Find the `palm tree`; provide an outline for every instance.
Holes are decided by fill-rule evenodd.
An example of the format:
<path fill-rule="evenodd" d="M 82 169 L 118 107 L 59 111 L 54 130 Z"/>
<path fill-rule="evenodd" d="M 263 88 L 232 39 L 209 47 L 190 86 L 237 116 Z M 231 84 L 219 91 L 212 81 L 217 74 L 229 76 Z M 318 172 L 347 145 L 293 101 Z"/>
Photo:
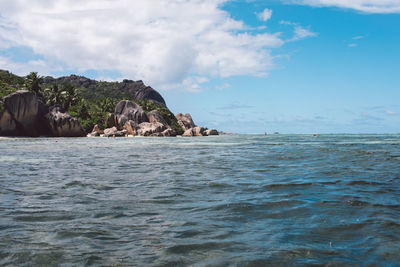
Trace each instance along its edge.
<path fill-rule="evenodd" d="M 84 120 L 89 119 L 91 117 L 89 112 L 89 108 L 87 103 L 86 100 L 82 99 L 80 99 L 78 104 L 79 108 L 77 113 L 77 117 Z"/>
<path fill-rule="evenodd" d="M 116 101 L 110 98 L 104 98 L 98 103 L 99 109 L 100 107 L 101 112 L 106 113 L 113 113 L 115 109 L 116 103 L 117 105 Z"/>
<path fill-rule="evenodd" d="M 58 104 L 62 105 L 64 101 L 63 96 L 63 92 L 59 90 L 59 88 L 57 84 L 55 84 L 51 87 L 53 88 L 48 88 L 44 90 L 46 100 L 46 104 L 50 106 L 57 104 Z"/>
<path fill-rule="evenodd" d="M 26 76 L 24 86 L 27 89 L 33 92 L 37 95 L 40 94 L 41 88 L 41 83 L 43 82 L 43 78 L 37 75 L 37 72 L 31 72 L 30 74 Z"/>
<path fill-rule="evenodd" d="M 68 83 L 64 85 L 63 90 L 62 92 L 61 92 L 64 97 L 64 109 L 67 110 L 73 105 L 77 104 L 79 100 L 78 91 L 73 84 L 69 83 Z"/>

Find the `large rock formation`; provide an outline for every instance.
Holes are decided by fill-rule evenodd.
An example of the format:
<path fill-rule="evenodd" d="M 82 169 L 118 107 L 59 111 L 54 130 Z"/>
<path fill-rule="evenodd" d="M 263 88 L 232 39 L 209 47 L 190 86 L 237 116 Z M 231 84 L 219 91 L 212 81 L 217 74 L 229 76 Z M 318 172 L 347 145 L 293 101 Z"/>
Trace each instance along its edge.
<path fill-rule="evenodd" d="M 139 101 L 142 100 L 146 99 L 161 104 L 166 105 L 165 101 L 161 95 L 155 90 L 149 86 L 145 86 L 143 82 L 141 80 L 137 81 L 136 80 L 136 85 L 139 89 L 135 91 L 134 96 L 135 94 L 135 99 Z M 135 83 L 134 81 L 130 80 L 124 80 L 125 85 L 127 84 L 131 84 Z"/>
<path fill-rule="evenodd" d="M 155 110 L 151 111 L 146 114 L 140 106 L 133 102 L 128 100 L 123 100 L 118 103 L 115 109 L 115 113 L 111 114 L 107 120 L 107 128 L 105 132 L 114 127 L 118 130 L 125 130 L 127 135 L 138 136 L 176 136 L 176 134 L 170 127 L 161 115 Z"/>
<path fill-rule="evenodd" d="M 180 126 L 184 129 L 184 134 L 183 132 L 182 136 L 187 137 L 197 136 L 218 135 L 218 131 L 214 129 L 209 130 L 203 127 L 197 126 L 195 124 L 190 114 L 185 114 L 179 113 L 175 115 L 177 116 L 176 117 Z"/>
<path fill-rule="evenodd" d="M 122 130 L 126 122 L 132 121 L 136 124 L 139 124 L 143 122 L 150 122 L 146 114 L 140 106 L 133 102 L 128 100 L 123 100 L 118 103 L 115 109 L 115 113 L 110 115 L 107 121 L 107 127 L 111 128 L 115 126 L 117 129 Z"/>
<path fill-rule="evenodd" d="M 39 107 L 40 103 L 38 98 L 33 93 L 24 90 L 20 90 L 3 98 L 2 104 L 4 110 L 1 116 L 0 121 L 0 135 L 21 136 L 39 136 L 41 128 L 40 121 L 41 123 L 40 116 L 41 116 Z"/>
<path fill-rule="evenodd" d="M 0 135 L 7 136 L 17 135 L 16 134 L 17 130 L 17 126 L 15 121 L 10 113 L 6 110 L 5 110 L 3 101 L 0 100 Z"/>
<path fill-rule="evenodd" d="M 166 123 L 166 125 L 159 122 L 145 122 L 138 124 L 130 120 L 131 121 L 126 122 L 124 126 L 124 128 L 127 132 L 128 135 L 137 136 L 176 136 L 176 134 Z"/>
<path fill-rule="evenodd" d="M 164 126 L 168 126 L 167 122 L 164 119 L 156 110 L 153 110 L 149 112 L 148 111 L 147 116 L 148 118 L 150 123 L 160 123 L 164 125 Z"/>
<path fill-rule="evenodd" d="M 175 117 L 177 118 L 179 124 L 182 128 L 185 132 L 186 131 L 192 128 L 196 127 L 195 123 L 194 123 L 190 114 L 188 113 L 184 114 L 180 113 L 177 113 Z"/>
<path fill-rule="evenodd" d="M 20 90 L 3 98 L 1 105 L 2 107 L 2 112 L 0 112 L 0 135 L 5 136 L 27 136 L 36 137 L 40 135 L 47 136 L 84 136 L 85 132 L 77 120 L 69 115 L 68 113 L 62 111 L 60 107 L 56 106 L 49 109 L 44 105 L 40 98 L 31 92 L 23 90 Z"/>
<path fill-rule="evenodd" d="M 206 136 L 206 129 L 203 127 L 196 126 L 196 127 L 191 128 L 185 131 L 183 135 L 181 135 L 185 137 L 196 136 Z"/>
<path fill-rule="evenodd" d="M 101 135 L 104 134 L 104 130 L 101 130 L 99 126 L 96 124 L 93 128 L 91 132 L 92 133 L 90 133 L 86 136 L 91 137 L 96 137 Z"/>
<path fill-rule="evenodd" d="M 83 128 L 77 120 L 69 114 L 64 111 L 58 104 L 49 108 L 49 112 L 45 116 L 50 132 L 51 136 L 62 137 L 81 137 L 86 135 L 86 134 Z"/>
<path fill-rule="evenodd" d="M 218 131 L 215 129 L 209 129 L 205 131 L 205 134 L 208 136 L 215 135 L 219 135 Z"/>
<path fill-rule="evenodd" d="M 113 128 L 108 128 L 104 130 L 104 136 L 107 137 L 123 137 L 127 134 L 127 130 L 123 130 L 119 131 L 116 127 L 111 127 Z"/>
<path fill-rule="evenodd" d="M 157 135 L 167 129 L 166 126 L 162 124 L 157 122 L 155 123 L 144 122 L 140 124 L 139 123 L 137 130 L 137 134 L 135 135 L 144 136 L 148 136 Z"/>

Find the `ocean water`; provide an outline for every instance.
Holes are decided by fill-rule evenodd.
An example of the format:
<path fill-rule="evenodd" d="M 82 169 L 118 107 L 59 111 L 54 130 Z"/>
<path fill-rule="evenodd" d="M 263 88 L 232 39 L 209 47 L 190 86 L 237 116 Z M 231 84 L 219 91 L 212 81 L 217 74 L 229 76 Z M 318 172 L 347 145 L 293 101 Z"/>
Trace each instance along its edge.
<path fill-rule="evenodd" d="M 395 266 L 400 264 L 400 135 L 323 135 L 316 137 L 309 135 L 225 135 L 212 137 L 185 138 L 76 138 L 0 139 L 0 266 L 261 266 L 326 265 L 335 266 L 374 265 Z"/>

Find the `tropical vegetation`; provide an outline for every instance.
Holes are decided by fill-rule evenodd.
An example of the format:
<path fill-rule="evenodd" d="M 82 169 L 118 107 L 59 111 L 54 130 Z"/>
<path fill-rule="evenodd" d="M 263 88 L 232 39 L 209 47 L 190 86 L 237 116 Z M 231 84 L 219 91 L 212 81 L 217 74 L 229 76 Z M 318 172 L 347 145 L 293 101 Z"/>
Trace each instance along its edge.
<path fill-rule="evenodd" d="M 122 100 L 128 99 L 140 105 L 146 113 L 155 109 L 178 134 L 182 134 L 183 132 L 174 115 L 165 105 L 160 104 L 145 99 L 137 101 L 126 85 L 132 83 L 133 81 L 124 80 L 122 83 L 114 82 L 95 81 L 82 77 L 82 83 L 72 83 L 67 79 L 48 77 L 40 77 L 37 72 L 32 72 L 25 77 L 21 77 L 4 70 L 0 70 L 0 99 L 20 89 L 29 90 L 35 94 L 48 106 L 59 105 L 77 119 L 87 132 L 91 131 L 94 125 L 99 125 L 103 130 L 106 126 L 106 120 L 110 113 L 114 112 L 116 104 Z M 0 116 L 4 108 L 0 100 Z"/>

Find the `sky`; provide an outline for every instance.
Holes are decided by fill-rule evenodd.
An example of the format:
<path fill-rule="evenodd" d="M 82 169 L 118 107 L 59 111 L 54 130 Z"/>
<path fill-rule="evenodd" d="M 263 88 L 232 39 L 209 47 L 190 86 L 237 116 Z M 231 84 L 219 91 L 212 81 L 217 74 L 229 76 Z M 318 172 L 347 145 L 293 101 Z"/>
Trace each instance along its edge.
<path fill-rule="evenodd" d="M 56 77 L 73 74 L 82 75 L 93 79 L 110 81 L 126 79 L 141 80 L 161 93 L 172 111 L 192 114 L 195 124 L 228 132 L 249 133 L 400 133 L 400 0 L 394 0 L 138 0 L 87 0 L 83 1 L 63 0 L 0 0 L 0 67 L 22 76 L 36 70 L 42 76 L 51 75 Z"/>

